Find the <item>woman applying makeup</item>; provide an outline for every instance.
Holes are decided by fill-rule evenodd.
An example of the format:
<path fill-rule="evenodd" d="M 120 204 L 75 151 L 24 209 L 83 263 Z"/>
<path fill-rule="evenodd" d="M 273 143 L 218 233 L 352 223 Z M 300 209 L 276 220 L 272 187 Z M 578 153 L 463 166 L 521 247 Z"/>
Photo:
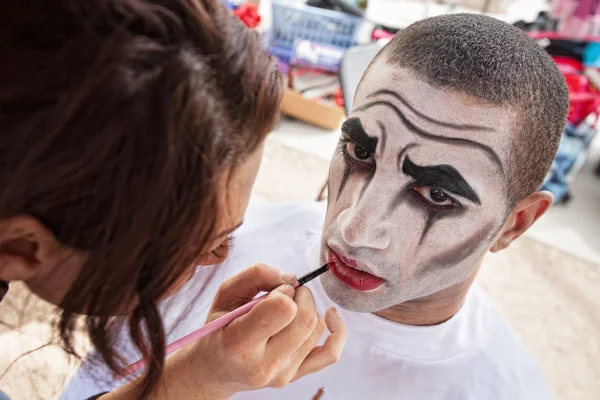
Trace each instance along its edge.
<path fill-rule="evenodd" d="M 85 314 L 87 334 L 106 364 L 116 371 L 123 366 L 114 343 L 114 329 L 124 318 L 132 340 L 149 363 L 146 374 L 117 391 L 98 396 L 102 399 L 225 399 L 240 391 L 282 386 L 294 379 L 321 369 L 339 357 L 345 338 L 344 326 L 334 311 L 325 316 L 331 337 L 325 348 L 313 351 L 326 327 L 308 289 L 289 286 L 296 279 L 265 265 L 254 266 L 222 283 L 208 316 L 210 321 L 252 299 L 258 292 L 276 289 L 266 300 L 232 324 L 164 360 L 165 334 L 156 303 L 177 291 L 193 275 L 196 266 L 217 264 L 228 256 L 230 234 L 240 225 L 261 157 L 264 138 L 276 122 L 282 87 L 274 63 L 263 53 L 258 37 L 232 18 L 218 0 L 141 1 L 137 0 L 108 0 L 99 2 L 23 0 L 12 4 L 2 15 L 12 15 L 0 26 L 0 48 L 5 56 L 0 66 L 0 187 L 0 281 L 24 281 L 33 293 L 61 308 L 57 329 L 66 351 L 73 352 L 72 341 L 76 315 Z"/>

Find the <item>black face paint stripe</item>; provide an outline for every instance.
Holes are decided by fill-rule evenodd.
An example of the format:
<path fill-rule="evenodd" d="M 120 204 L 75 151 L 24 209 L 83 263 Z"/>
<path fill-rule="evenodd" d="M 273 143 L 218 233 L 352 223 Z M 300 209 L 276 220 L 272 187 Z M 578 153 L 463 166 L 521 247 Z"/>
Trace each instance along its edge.
<path fill-rule="evenodd" d="M 341 129 L 344 137 L 359 145 L 370 154 L 375 154 L 378 142 L 378 138 L 370 136 L 366 133 L 361 121 L 358 117 L 351 117 L 346 120 L 343 124 Z"/>
<path fill-rule="evenodd" d="M 381 132 L 381 153 L 383 154 L 385 150 L 387 139 L 387 132 L 385 128 L 385 127 L 381 121 L 377 121 L 377 124 Z"/>
<path fill-rule="evenodd" d="M 442 217 L 436 214 L 430 214 L 428 217 L 424 228 L 419 241 L 419 245 L 423 245 L 422 244 L 426 236 L 431 228 L 435 222 L 441 218 Z"/>
<path fill-rule="evenodd" d="M 373 168 L 373 170 L 369 172 L 368 176 L 365 178 L 365 182 L 359 196 L 359 200 L 361 199 L 371 183 L 373 179 L 375 174 L 375 170 Z"/>
<path fill-rule="evenodd" d="M 480 199 L 476 192 L 471 187 L 457 170 L 453 167 L 449 165 L 424 166 L 420 166 L 413 163 L 407 155 L 402 165 L 402 171 L 416 180 L 416 185 L 436 187 L 442 188 L 468 199 L 477 205 L 481 205 Z"/>
<path fill-rule="evenodd" d="M 493 131 L 493 128 L 475 125 L 463 124 L 454 124 L 446 122 L 436 120 L 432 118 L 421 113 L 413 107 L 410 103 L 397 93 L 393 91 L 386 89 L 382 89 L 368 95 L 367 98 L 370 98 L 381 95 L 389 95 L 393 97 L 399 101 L 407 108 L 415 114 L 421 118 L 437 125 L 457 130 Z"/>
<path fill-rule="evenodd" d="M 397 157 L 397 168 L 400 172 L 401 168 L 401 163 L 403 155 L 407 152 L 406 151 L 413 147 L 417 146 L 417 144 L 416 143 L 412 143 L 407 145 L 399 152 L 399 153 Z"/>
<path fill-rule="evenodd" d="M 340 185 L 338 192 L 336 196 L 336 203 L 339 198 L 341 194 L 343 191 L 348 179 L 350 172 L 350 167 L 347 165 L 346 164 L 344 171 L 344 172 Z"/>
<path fill-rule="evenodd" d="M 471 237 L 454 247 L 439 254 L 432 259 L 431 268 L 439 269 L 443 269 L 455 264 L 462 262 L 470 256 L 481 247 L 479 244 L 487 241 L 491 237 L 495 230 L 495 223 L 490 223 L 485 225 L 480 229 L 474 233 Z"/>
<path fill-rule="evenodd" d="M 465 213 L 465 209 L 461 207 L 457 209 L 439 209 L 426 205 L 423 211 L 426 219 L 424 227 L 419 240 L 419 245 L 423 244 L 426 237 L 435 223 L 440 220 L 449 217 L 459 217 Z M 396 208 L 406 201 L 410 202 L 410 207 L 416 210 L 423 209 L 425 201 L 413 190 L 414 186 L 414 182 L 408 182 L 402 189 L 391 204 L 391 206 L 388 212 L 391 213 Z"/>
<path fill-rule="evenodd" d="M 399 109 L 394 105 L 386 101 L 373 101 L 355 109 L 355 112 L 363 111 L 372 107 L 380 105 L 390 108 L 398 117 L 408 129 L 422 137 L 439 142 L 452 144 L 457 146 L 470 147 L 474 147 L 483 150 L 488 156 L 497 166 L 502 174 L 504 174 L 504 170 L 500 159 L 493 149 L 483 144 L 472 140 L 460 138 L 439 136 L 425 131 L 417 127 L 405 117 Z"/>

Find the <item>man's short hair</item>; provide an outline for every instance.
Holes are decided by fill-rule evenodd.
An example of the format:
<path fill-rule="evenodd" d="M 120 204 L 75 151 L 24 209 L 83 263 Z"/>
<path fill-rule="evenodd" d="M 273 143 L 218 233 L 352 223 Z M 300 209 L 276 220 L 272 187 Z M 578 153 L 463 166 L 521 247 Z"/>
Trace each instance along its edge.
<path fill-rule="evenodd" d="M 495 105 L 507 105 L 516 113 L 515 138 L 511 144 L 506 185 L 511 208 L 519 201 L 539 188 L 549 169 L 556 153 L 565 124 L 569 106 L 569 95 L 564 79 L 550 56 L 534 41 L 517 28 L 491 17 L 474 14 L 454 14 L 430 18 L 419 21 L 400 31 L 375 59 L 383 57 L 389 62 L 409 69 L 422 79 L 434 87 L 449 88 Z"/>

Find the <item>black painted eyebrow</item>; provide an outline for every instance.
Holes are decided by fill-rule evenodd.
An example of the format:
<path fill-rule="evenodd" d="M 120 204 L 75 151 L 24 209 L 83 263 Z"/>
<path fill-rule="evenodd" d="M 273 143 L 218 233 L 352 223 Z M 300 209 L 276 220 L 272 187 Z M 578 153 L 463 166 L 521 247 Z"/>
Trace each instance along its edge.
<path fill-rule="evenodd" d="M 439 142 L 452 144 L 454 145 L 468 147 L 474 147 L 483 150 L 488 156 L 498 167 L 501 173 L 504 174 L 504 169 L 501 161 L 499 157 L 492 148 L 488 146 L 473 140 L 461 138 L 443 136 L 434 134 L 417 127 L 393 104 L 384 100 L 376 100 L 355 109 L 354 112 L 360 112 L 372 107 L 380 105 L 390 108 L 398 117 L 408 129 L 422 137 Z"/>
<path fill-rule="evenodd" d="M 464 130 L 487 131 L 494 131 L 493 128 L 483 126 L 466 124 L 454 124 L 434 119 L 420 112 L 405 99 L 399 94 L 391 90 L 386 89 L 382 89 L 374 92 L 366 97 L 369 98 L 381 95 L 389 95 L 393 97 L 399 101 L 407 108 L 416 115 L 425 120 L 440 126 L 451 128 L 457 130 Z"/>
<path fill-rule="evenodd" d="M 402 170 L 405 174 L 409 175 L 415 179 L 419 185 L 437 187 L 442 188 L 468 199 L 478 205 L 482 204 L 477 194 L 456 169 L 450 165 L 420 166 L 413 163 L 407 155 L 403 163 Z"/>
<path fill-rule="evenodd" d="M 343 124 L 341 129 L 344 134 L 345 138 L 348 139 L 364 148 L 368 153 L 373 154 L 375 153 L 378 141 L 378 137 L 373 137 L 368 135 L 365 130 L 360 119 L 357 117 L 351 117 L 346 120 Z"/>

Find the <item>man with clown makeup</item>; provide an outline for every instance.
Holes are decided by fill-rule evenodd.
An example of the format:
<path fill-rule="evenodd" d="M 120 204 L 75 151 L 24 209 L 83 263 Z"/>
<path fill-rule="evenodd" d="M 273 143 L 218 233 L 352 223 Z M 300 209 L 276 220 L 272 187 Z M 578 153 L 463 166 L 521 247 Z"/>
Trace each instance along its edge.
<path fill-rule="evenodd" d="M 552 399 L 552 395 L 534 359 L 507 323 L 493 308 L 474 281 L 485 253 L 503 250 L 528 229 L 552 205 L 552 194 L 538 190 L 553 160 L 565 124 L 569 101 L 565 82 L 548 54 L 518 29 L 490 17 L 467 14 L 434 17 L 416 23 L 403 30 L 376 56 L 358 87 L 352 112 L 343 124 L 339 145 L 330 163 L 328 203 L 251 206 L 224 268 L 230 275 L 254 262 L 263 262 L 301 275 L 328 262 L 331 270 L 310 284 L 319 312 L 337 303 L 348 330 L 348 342 L 339 363 L 281 388 L 238 394 L 235 399 L 282 399 L 363 400 L 367 399 L 434 400 L 525 400 Z M 174 329 L 171 341 L 202 325 L 209 305 L 198 300 L 184 319 L 188 331 Z M 70 386 L 81 395 L 99 392 L 98 387 L 85 391 L 85 379 L 81 373 Z M 182 293 L 173 298 L 182 310 L 187 303 Z M 201 298 L 212 298 L 209 290 Z"/>

